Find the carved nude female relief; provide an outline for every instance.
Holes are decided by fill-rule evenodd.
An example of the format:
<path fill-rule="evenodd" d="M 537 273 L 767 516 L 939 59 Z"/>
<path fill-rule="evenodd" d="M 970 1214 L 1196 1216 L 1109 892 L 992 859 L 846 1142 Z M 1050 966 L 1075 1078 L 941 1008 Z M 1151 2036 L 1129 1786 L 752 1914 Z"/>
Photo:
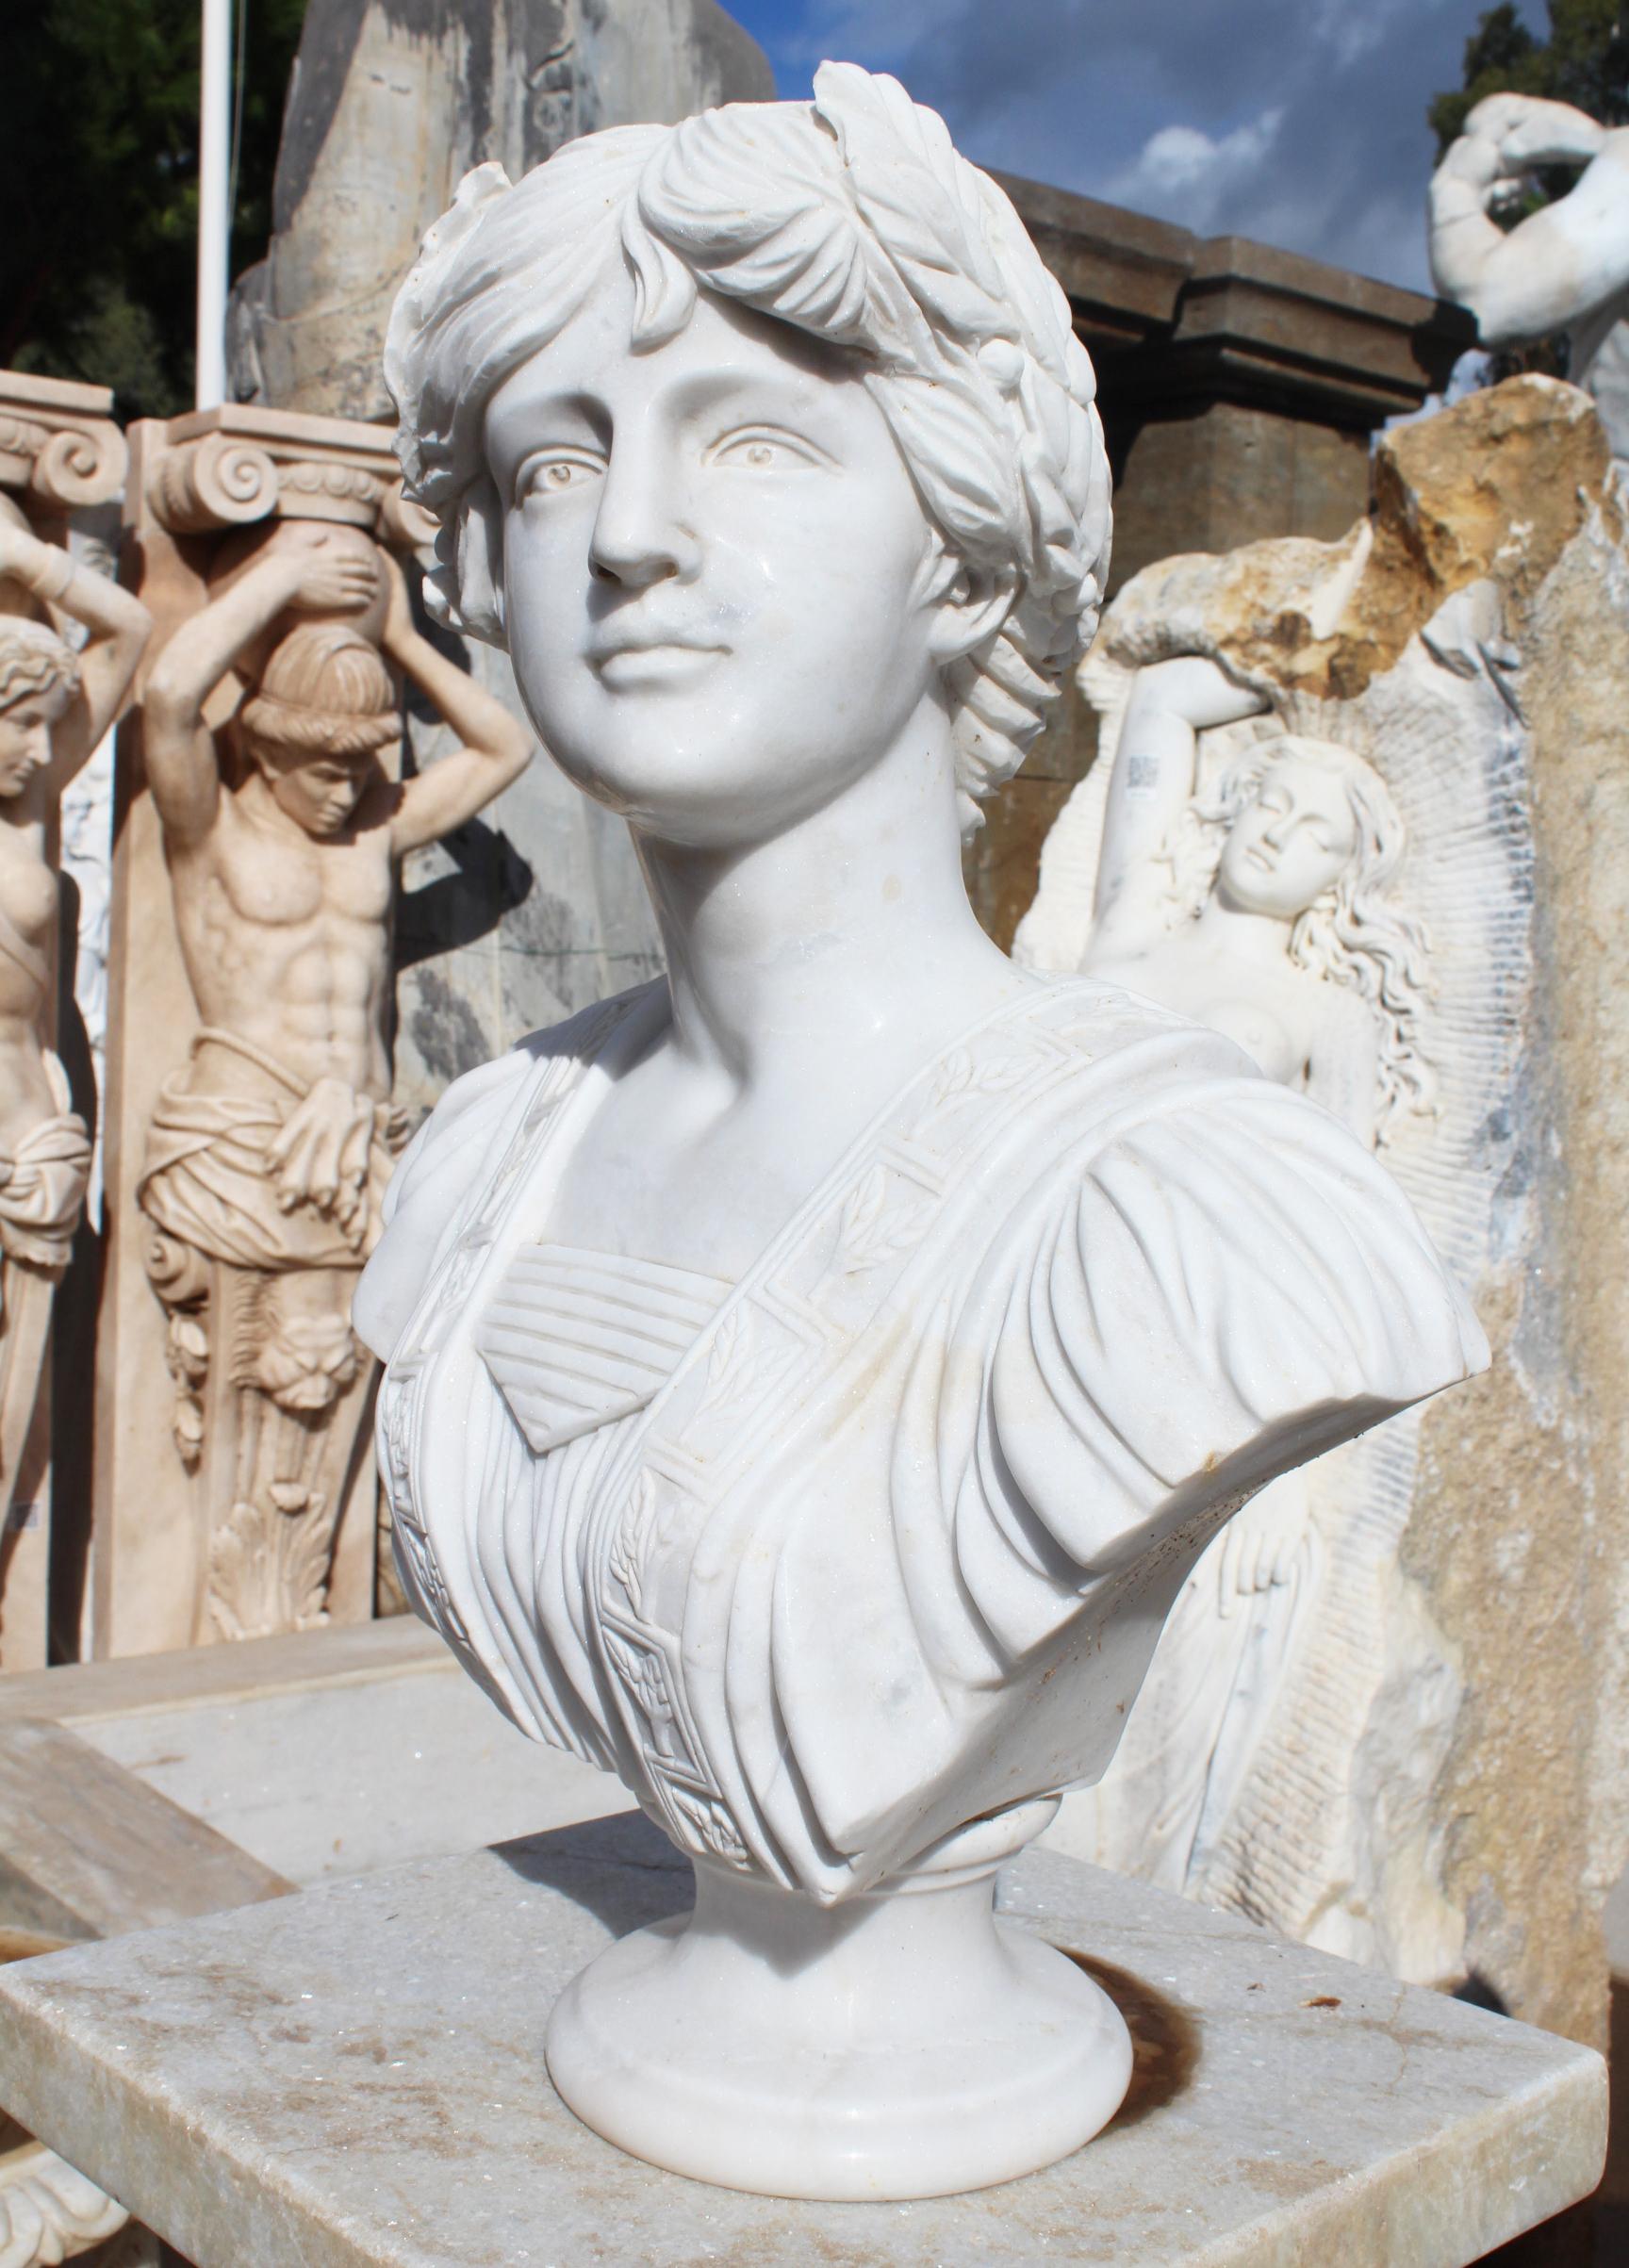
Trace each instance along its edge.
<path fill-rule="evenodd" d="M 1260 714 L 1267 703 L 1199 655 L 1153 664 L 1136 674 L 1111 768 L 1091 933 L 1082 966 L 1234 1037 L 1267 1076 L 1302 1090 L 1335 1112 L 1366 1142 L 1381 1142 L 1395 1112 L 1429 1107 L 1434 1076 L 1416 1044 L 1417 1013 L 1428 985 L 1428 939 L 1389 889 L 1403 848 L 1403 830 L 1385 782 L 1355 750 L 1265 727 L 1201 783 L 1196 771 L 1200 732 Z"/>
<path fill-rule="evenodd" d="M 1049 983 L 1015 968 L 979 932 L 962 888 L 959 846 L 982 797 L 1015 768 L 1096 617 L 1110 526 L 1091 366 L 1010 204 L 894 82 L 827 64 L 814 99 L 585 137 L 513 188 L 493 167 L 470 175 L 397 304 L 387 359 L 409 490 L 441 519 L 436 588 L 450 620 L 508 646 L 538 736 L 568 778 L 630 824 L 666 944 L 669 976 L 534 1038 L 450 1091 L 398 1175 L 354 1312 L 387 1364 L 378 1435 L 408 1594 L 518 1725 L 619 1775 L 697 1867 L 696 1915 L 613 1947 L 560 1999 L 548 2033 L 551 2074 L 581 2116 L 629 2149 L 695 2176 L 784 2194 L 915 2196 L 1002 2179 L 1073 2149 L 1112 2114 L 1130 2069 L 1124 2024 L 1076 1966 L 994 1923 L 993 1871 L 1051 1817 L 1057 1791 L 1103 1770 L 1175 1590 L 1208 1537 L 1276 1472 L 1477 1367 L 1481 1336 L 1398 1192 L 1353 1136 L 1222 1036 L 1093 977 Z"/>
<path fill-rule="evenodd" d="M 525 767 L 531 744 L 510 718 L 414 630 L 400 567 L 361 529 L 290 521 L 226 566 L 209 603 L 173 636 L 153 670 L 144 702 L 146 772 L 162 829 L 178 935 L 201 1025 L 189 1057 L 160 1091 L 137 1195 L 151 1225 L 147 1271 L 167 1315 L 178 1454 L 207 1484 L 212 1541 L 195 1637 L 258 1635 L 321 1620 L 336 1532 L 365 1416 L 370 1367 L 349 1322 L 355 1278 L 378 1234 L 380 1197 L 404 1137 L 389 1105 L 390 915 L 402 858 L 469 818 Z M 392 664 L 421 688 L 468 745 L 406 783 L 392 777 L 402 721 Z M 224 690 L 227 722 L 211 730 Z"/>
<path fill-rule="evenodd" d="M 65 1073 L 52 1047 L 58 887 L 55 860 L 58 807 L 63 788 L 89 761 L 124 699 L 152 625 L 137 600 L 34 534 L 10 501 L 0 498 L 0 1666 L 6 1666 L 6 1583 L 9 1564 L 31 1538 L 23 1487 L 56 1283 L 65 1269 L 82 1208 L 91 1154 L 87 1126 L 71 1106 Z M 87 634 L 77 652 L 56 625 L 82 624 Z M 31 1642 L 25 1659 L 38 1667 L 43 1652 Z"/>
<path fill-rule="evenodd" d="M 1429 987 L 1429 940 L 1391 894 L 1404 831 L 1387 785 L 1355 750 L 1261 723 L 1258 737 L 1233 742 L 1200 773 L 1201 738 L 1260 715 L 1266 701 L 1197 653 L 1147 664 L 1131 679 L 1110 769 L 1094 905 L 1081 965 L 1235 1039 L 1267 1076 L 1305 1092 L 1337 1114 L 1365 1144 L 1381 1145 L 1401 1115 L 1430 1109 L 1436 1076 L 1418 1046 L 1418 1022 Z M 1218 1839 L 1230 1823 L 1297 1649 L 1313 1639 L 1327 1554 L 1302 1470 L 1260 1490 L 1204 1556 L 1175 1605 L 1120 1752 L 1094 1797 L 1099 1853 L 1173 1887 L 1202 1891 Z"/>

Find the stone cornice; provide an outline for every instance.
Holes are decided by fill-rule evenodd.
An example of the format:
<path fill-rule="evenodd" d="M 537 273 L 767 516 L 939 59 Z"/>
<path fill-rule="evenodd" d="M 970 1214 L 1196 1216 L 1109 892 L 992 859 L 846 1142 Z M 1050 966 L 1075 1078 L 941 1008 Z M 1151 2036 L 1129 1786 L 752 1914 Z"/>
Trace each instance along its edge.
<path fill-rule="evenodd" d="M 1325 423 L 1372 431 L 1391 415 L 1418 408 L 1428 392 L 1441 387 L 1458 354 L 1476 342 L 1473 319 L 1456 306 L 1236 236 L 1203 238 L 1178 226 L 1014 176 L 998 175 L 1071 302 L 1078 332 L 1097 360 L 1106 412 L 1222 399 L 1259 403 Z"/>

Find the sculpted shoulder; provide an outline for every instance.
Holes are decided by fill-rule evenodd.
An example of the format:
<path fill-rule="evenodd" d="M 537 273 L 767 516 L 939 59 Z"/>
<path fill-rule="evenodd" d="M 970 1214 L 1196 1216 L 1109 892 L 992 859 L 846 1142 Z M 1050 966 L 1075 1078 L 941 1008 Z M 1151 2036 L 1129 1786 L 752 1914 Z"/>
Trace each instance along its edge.
<path fill-rule="evenodd" d="M 388 1360 L 467 1206 L 481 1196 L 540 1065 L 572 1057 L 586 1060 L 596 1050 L 611 1024 L 665 985 L 658 981 L 594 1005 L 554 1027 L 531 1034 L 503 1055 L 456 1079 L 438 1101 L 402 1158 L 383 1204 L 384 1234 L 361 1278 L 352 1315 L 358 1335 L 382 1359 Z"/>

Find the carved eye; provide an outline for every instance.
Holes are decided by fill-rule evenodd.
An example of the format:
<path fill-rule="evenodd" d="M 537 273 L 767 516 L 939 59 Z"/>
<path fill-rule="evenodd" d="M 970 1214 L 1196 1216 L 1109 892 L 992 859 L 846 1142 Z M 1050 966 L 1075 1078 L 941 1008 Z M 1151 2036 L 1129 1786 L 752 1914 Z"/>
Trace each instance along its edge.
<path fill-rule="evenodd" d="M 581 490 L 601 475 L 604 468 L 599 460 L 584 452 L 559 451 L 535 457 L 523 468 L 517 485 L 518 495 L 522 500 L 534 497 L 550 497 Z"/>
<path fill-rule="evenodd" d="M 756 471 L 793 471 L 813 468 L 819 460 L 812 450 L 785 435 L 774 432 L 751 431 L 730 436 L 715 449 L 713 461 L 718 465 Z"/>

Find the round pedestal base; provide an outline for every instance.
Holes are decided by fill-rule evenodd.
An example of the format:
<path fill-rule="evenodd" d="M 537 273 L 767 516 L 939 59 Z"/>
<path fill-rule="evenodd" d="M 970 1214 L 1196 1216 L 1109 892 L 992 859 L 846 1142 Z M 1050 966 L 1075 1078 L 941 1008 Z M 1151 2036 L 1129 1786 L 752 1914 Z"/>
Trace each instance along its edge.
<path fill-rule="evenodd" d="M 1064 1955 L 994 1916 L 994 1864 L 910 1878 L 834 1907 L 710 1866 L 699 1866 L 695 1914 L 639 1931 L 611 1947 L 572 1981 L 552 2013 L 546 2045 L 551 2077 L 568 2107 L 607 2140 L 657 2165 L 722 2186 L 793 2198 L 901 2201 L 977 2189 L 1034 2171 L 1073 2151 L 1099 2130 L 1122 2102 L 1132 2070 L 1129 2033 L 1111 1999 Z"/>

